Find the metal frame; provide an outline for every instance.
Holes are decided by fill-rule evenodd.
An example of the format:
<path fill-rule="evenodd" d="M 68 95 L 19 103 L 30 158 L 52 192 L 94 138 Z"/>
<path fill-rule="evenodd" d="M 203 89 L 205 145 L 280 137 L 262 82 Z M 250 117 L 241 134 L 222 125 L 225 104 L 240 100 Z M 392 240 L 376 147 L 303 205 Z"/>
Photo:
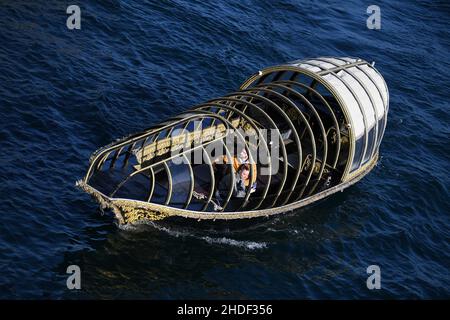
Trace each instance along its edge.
<path fill-rule="evenodd" d="M 296 171 L 295 175 L 294 180 L 289 189 L 289 195 L 286 197 L 288 198 L 295 188 L 297 182 L 301 172 L 302 164 L 302 151 L 301 142 L 296 129 L 294 125 L 288 116 L 282 108 L 274 102 L 270 104 L 283 118 L 287 123 L 289 127 L 292 131 L 297 148 L 298 160 L 299 165 Z M 257 92 L 257 96 L 259 92 L 263 92 L 268 95 L 271 94 L 279 98 L 289 105 L 295 109 L 297 109 L 296 105 L 289 99 L 283 95 L 273 90 L 258 86 L 258 87 L 241 90 L 244 92 Z M 272 206 L 275 206 L 278 199 L 279 195 L 273 200 Z M 282 160 L 288 163 L 288 159 L 287 157 Z M 284 174 L 287 175 L 287 172 Z M 283 178 L 286 180 L 286 177 Z M 264 98 L 268 99 L 267 97 Z"/>
<path fill-rule="evenodd" d="M 269 149 L 266 142 L 264 138 L 260 133 L 260 129 L 256 125 L 252 119 L 243 112 L 233 107 L 228 106 L 220 104 L 220 102 L 225 100 L 212 100 L 209 102 L 204 104 L 204 106 L 198 106 L 195 108 L 203 109 L 209 107 L 212 105 L 214 106 L 221 105 L 221 108 L 224 108 L 236 113 L 245 118 L 255 130 L 259 133 L 258 138 L 258 147 L 260 142 L 261 138 L 264 145 L 268 155 L 269 163 L 268 162 L 269 167 L 269 171 L 272 172 L 272 167 L 270 159 L 270 154 Z M 261 200 L 254 209 L 259 207 L 262 203 L 269 190 L 271 178 L 271 173 L 269 179 L 265 186 L 264 193 Z M 231 101 L 238 102 L 242 102 L 242 100 L 232 98 L 228 98 L 224 101 L 233 102 Z M 243 203 L 239 208 L 240 209 L 246 204 L 247 200 L 247 194 L 251 195 L 249 194 L 250 187 L 246 195 L 246 199 Z M 251 171 L 253 171 L 253 166 L 251 166 Z M 231 112 L 230 115 L 231 117 Z"/>
<path fill-rule="evenodd" d="M 272 127 L 278 135 L 280 145 L 283 156 L 283 159 L 287 159 L 287 154 L 285 146 L 282 137 L 278 128 L 276 124 L 262 108 L 255 104 L 249 101 L 245 100 L 240 100 L 244 103 L 251 107 L 258 112 L 270 123 Z M 235 96 L 242 97 L 246 97 L 252 99 L 260 100 L 264 103 L 271 105 L 276 103 L 266 98 L 253 93 L 243 92 L 235 92 L 224 97 L 228 99 L 231 97 Z M 288 169 L 288 162 L 283 160 L 283 178 L 281 184 L 280 184 L 276 193 L 274 202 L 268 206 L 273 206 L 276 200 L 282 192 L 286 180 Z"/>
<path fill-rule="evenodd" d="M 300 99 L 312 112 L 319 124 L 323 139 L 323 156 L 322 163 L 318 177 L 316 182 L 311 188 L 307 195 L 310 195 L 314 191 L 318 184 L 323 174 L 325 168 L 328 152 L 328 148 L 327 135 L 322 121 L 314 106 L 310 103 L 308 99 L 298 92 L 288 87 L 278 83 L 271 83 L 270 86 L 274 86 L 282 89 Z M 313 166 L 310 167 L 313 169 L 317 158 L 316 153 L 317 146 L 315 141 L 314 134 L 308 121 L 307 121 L 299 107 L 296 105 L 301 117 L 310 133 L 311 138 L 311 142 L 313 146 Z M 297 200 L 301 198 L 307 185 L 307 182 L 304 187 L 301 191 L 297 199 Z"/>
<path fill-rule="evenodd" d="M 340 149 L 341 143 L 341 136 L 339 126 L 339 124 L 336 116 L 335 113 L 329 104 L 321 94 L 317 91 L 316 90 L 301 83 L 292 81 L 293 80 L 289 80 L 285 81 L 278 81 L 273 83 L 279 84 L 297 86 L 306 89 L 320 99 L 322 103 L 326 106 L 330 113 L 334 124 L 334 128 L 337 136 L 336 139 L 337 139 L 336 144 L 336 151 L 335 158 L 331 165 L 329 165 L 336 169 L 337 162 L 339 158 Z"/>
<path fill-rule="evenodd" d="M 319 72 L 320 75 L 327 74 L 331 74 L 340 79 L 343 84 L 348 88 L 357 102 L 359 108 L 361 112 L 363 117 L 364 127 L 364 148 L 360 158 L 358 162 L 359 164 L 357 169 L 359 169 L 363 164 L 364 159 L 366 158 L 366 154 L 368 145 L 368 138 L 369 140 L 368 131 L 367 116 L 364 108 L 358 96 L 355 92 L 350 84 L 345 80 L 337 75 L 335 71 L 343 71 L 359 83 L 359 84 L 363 89 L 371 102 L 375 117 L 377 117 L 376 109 L 370 93 L 360 79 L 353 74 L 348 69 L 355 66 L 358 70 L 362 70 L 359 66 L 366 64 L 365 62 L 360 61 L 356 63 L 347 63 L 343 65 L 338 65 L 331 61 L 326 60 L 323 58 L 316 58 L 312 60 L 315 60 L 336 66 L 334 68 L 328 69 L 324 69 L 320 66 L 312 62 L 314 65 L 324 70 L 324 72 Z M 378 118 L 376 118 L 374 126 L 375 128 L 375 132 L 373 146 L 375 149 L 377 138 Z M 371 155 L 373 155 L 373 151 L 372 149 Z M 344 61 L 336 58 L 337 60 Z"/>
<path fill-rule="evenodd" d="M 286 96 L 277 92 L 279 97 L 283 96 L 286 99 L 290 101 L 289 106 L 293 106 L 302 120 L 306 127 L 309 133 L 311 139 L 311 143 L 313 152 L 313 164 L 316 160 L 316 146 L 314 134 L 310 125 L 308 121 L 303 114 L 299 107 Z M 299 156 L 299 164 L 294 180 L 287 196 L 283 204 L 283 205 L 287 203 L 293 192 L 297 186 L 298 179 L 302 170 L 303 154 L 302 146 L 298 144 Z M 261 88 L 275 92 L 277 91 L 272 90 L 268 88 L 275 87 L 282 88 L 291 93 L 298 93 L 293 90 L 287 87 L 278 84 L 272 83 L 266 84 L 261 84 L 253 88 Z M 312 166 L 308 174 L 307 179 L 304 184 L 297 199 L 299 199 L 303 194 L 305 189 L 309 182 L 313 172 L 314 166 Z M 298 133 L 294 125 L 291 129 L 295 132 L 295 136 L 298 137 Z M 290 120 L 286 114 L 286 117 Z M 299 137 L 297 141 L 300 141 Z M 268 91 L 265 92 L 269 93 Z"/>
<path fill-rule="evenodd" d="M 348 110 L 345 106 L 345 104 L 340 95 L 333 86 L 332 86 L 318 75 L 318 74 L 303 68 L 293 65 L 281 65 L 264 69 L 255 74 L 245 81 L 241 86 L 241 90 L 251 87 L 254 82 L 258 79 L 266 74 L 283 70 L 296 72 L 300 75 L 305 75 L 324 86 L 324 87 L 331 95 L 336 101 L 340 107 L 345 119 L 347 124 L 347 128 L 349 135 L 349 150 L 346 165 L 341 178 L 342 182 L 346 180 L 349 172 L 353 157 L 355 140 L 353 130 L 353 123 Z"/>

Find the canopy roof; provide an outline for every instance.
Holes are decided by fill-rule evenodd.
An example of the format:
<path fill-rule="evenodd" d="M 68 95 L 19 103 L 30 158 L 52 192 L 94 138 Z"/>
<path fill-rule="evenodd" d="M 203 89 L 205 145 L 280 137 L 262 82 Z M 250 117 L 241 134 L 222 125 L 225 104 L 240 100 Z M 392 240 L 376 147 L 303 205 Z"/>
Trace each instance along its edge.
<path fill-rule="evenodd" d="M 286 78 L 282 73 L 290 73 L 290 79 L 297 79 L 302 74 L 310 79 L 306 84 L 312 88 L 316 87 L 318 83 L 322 83 L 330 95 L 335 97 L 347 119 L 347 123 L 351 132 L 351 142 L 354 146 L 348 171 L 355 171 L 372 158 L 378 149 L 384 133 L 389 103 L 389 95 L 386 83 L 380 73 L 374 68 L 374 64 L 358 58 L 344 57 L 320 57 L 293 61 L 289 63 L 264 69 L 247 80 L 241 87 L 242 89 Z"/>

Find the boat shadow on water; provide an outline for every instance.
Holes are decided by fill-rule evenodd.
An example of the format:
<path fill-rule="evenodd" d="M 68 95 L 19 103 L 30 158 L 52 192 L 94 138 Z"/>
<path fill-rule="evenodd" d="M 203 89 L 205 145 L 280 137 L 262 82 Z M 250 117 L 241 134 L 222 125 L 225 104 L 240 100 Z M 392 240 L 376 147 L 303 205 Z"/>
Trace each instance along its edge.
<path fill-rule="evenodd" d="M 240 286 L 232 279 L 230 285 L 222 284 L 218 285 L 217 278 L 222 273 L 226 279 L 236 270 L 247 272 L 257 272 L 262 269 L 275 270 L 301 275 L 320 266 L 320 257 L 317 253 L 323 241 L 335 237 L 337 233 L 326 225 L 342 213 L 339 209 L 345 204 L 357 186 L 344 193 L 339 193 L 306 208 L 274 217 L 244 220 L 222 221 L 217 223 L 179 218 L 160 221 L 151 221 L 114 229 L 111 223 L 113 217 L 108 214 L 101 217 L 105 222 L 95 228 L 89 228 L 85 231 L 90 250 L 83 249 L 67 252 L 58 270 L 62 277 L 61 281 L 66 279 L 65 268 L 72 264 L 79 265 L 82 271 L 82 282 L 83 290 L 79 292 L 67 292 L 67 298 L 89 298 L 93 297 L 112 298 L 188 298 L 187 291 L 190 298 L 247 298 L 234 290 Z M 352 226 L 347 230 L 339 230 L 343 235 L 353 233 Z M 294 250 L 298 258 L 291 258 Z"/>

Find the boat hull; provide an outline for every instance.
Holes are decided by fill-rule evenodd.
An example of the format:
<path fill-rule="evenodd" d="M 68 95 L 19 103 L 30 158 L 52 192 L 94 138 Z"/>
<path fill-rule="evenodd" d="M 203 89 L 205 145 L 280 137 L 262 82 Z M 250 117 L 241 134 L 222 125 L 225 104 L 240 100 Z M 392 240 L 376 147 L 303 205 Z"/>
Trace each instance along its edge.
<path fill-rule="evenodd" d="M 152 203 L 127 199 L 111 198 L 92 187 L 79 180 L 76 185 L 94 198 L 98 202 L 102 209 L 108 209 L 113 212 L 117 221 L 122 225 L 140 223 L 144 221 L 157 221 L 173 217 L 179 217 L 196 220 L 227 220 L 250 219 L 265 217 L 286 213 L 308 206 L 318 201 L 326 198 L 351 186 L 360 180 L 365 176 L 376 166 L 378 159 L 378 153 L 369 164 L 359 171 L 352 179 L 335 186 L 304 199 L 284 206 L 262 210 L 234 212 L 212 212 L 208 213 L 179 209 Z"/>

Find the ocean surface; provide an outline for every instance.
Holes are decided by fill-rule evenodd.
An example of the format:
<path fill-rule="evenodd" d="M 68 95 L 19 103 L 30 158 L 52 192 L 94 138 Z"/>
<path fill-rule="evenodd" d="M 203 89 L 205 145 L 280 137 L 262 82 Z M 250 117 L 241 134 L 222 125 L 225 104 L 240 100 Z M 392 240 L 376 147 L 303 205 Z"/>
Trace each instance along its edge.
<path fill-rule="evenodd" d="M 449 145 L 450 5 L 445 1 L 375 1 L 381 10 L 381 30 L 369 30 L 366 25 L 368 2 L 350 1 L 228 0 L 216 1 L 181 0 L 135 1 L 81 1 L 81 30 L 69 30 L 66 26 L 67 6 L 77 2 L 52 1 L 1 1 L 0 13 L 0 299 L 202 299 L 319 299 L 450 298 L 450 266 Z M 90 154 L 96 149 L 132 132 L 136 132 L 199 103 L 234 90 L 249 76 L 263 67 L 314 56 L 357 56 L 372 62 L 385 78 L 390 92 L 390 110 L 379 163 L 371 173 L 356 185 L 309 208 L 249 225 L 220 229 L 156 223 L 120 230 L 109 215 L 102 215 L 95 201 L 75 187 L 75 181 L 85 175 Z M 74 264 L 81 267 L 81 290 L 68 290 L 66 268 Z M 369 290 L 366 285 L 368 265 L 379 265 L 381 272 L 381 290 Z"/>

